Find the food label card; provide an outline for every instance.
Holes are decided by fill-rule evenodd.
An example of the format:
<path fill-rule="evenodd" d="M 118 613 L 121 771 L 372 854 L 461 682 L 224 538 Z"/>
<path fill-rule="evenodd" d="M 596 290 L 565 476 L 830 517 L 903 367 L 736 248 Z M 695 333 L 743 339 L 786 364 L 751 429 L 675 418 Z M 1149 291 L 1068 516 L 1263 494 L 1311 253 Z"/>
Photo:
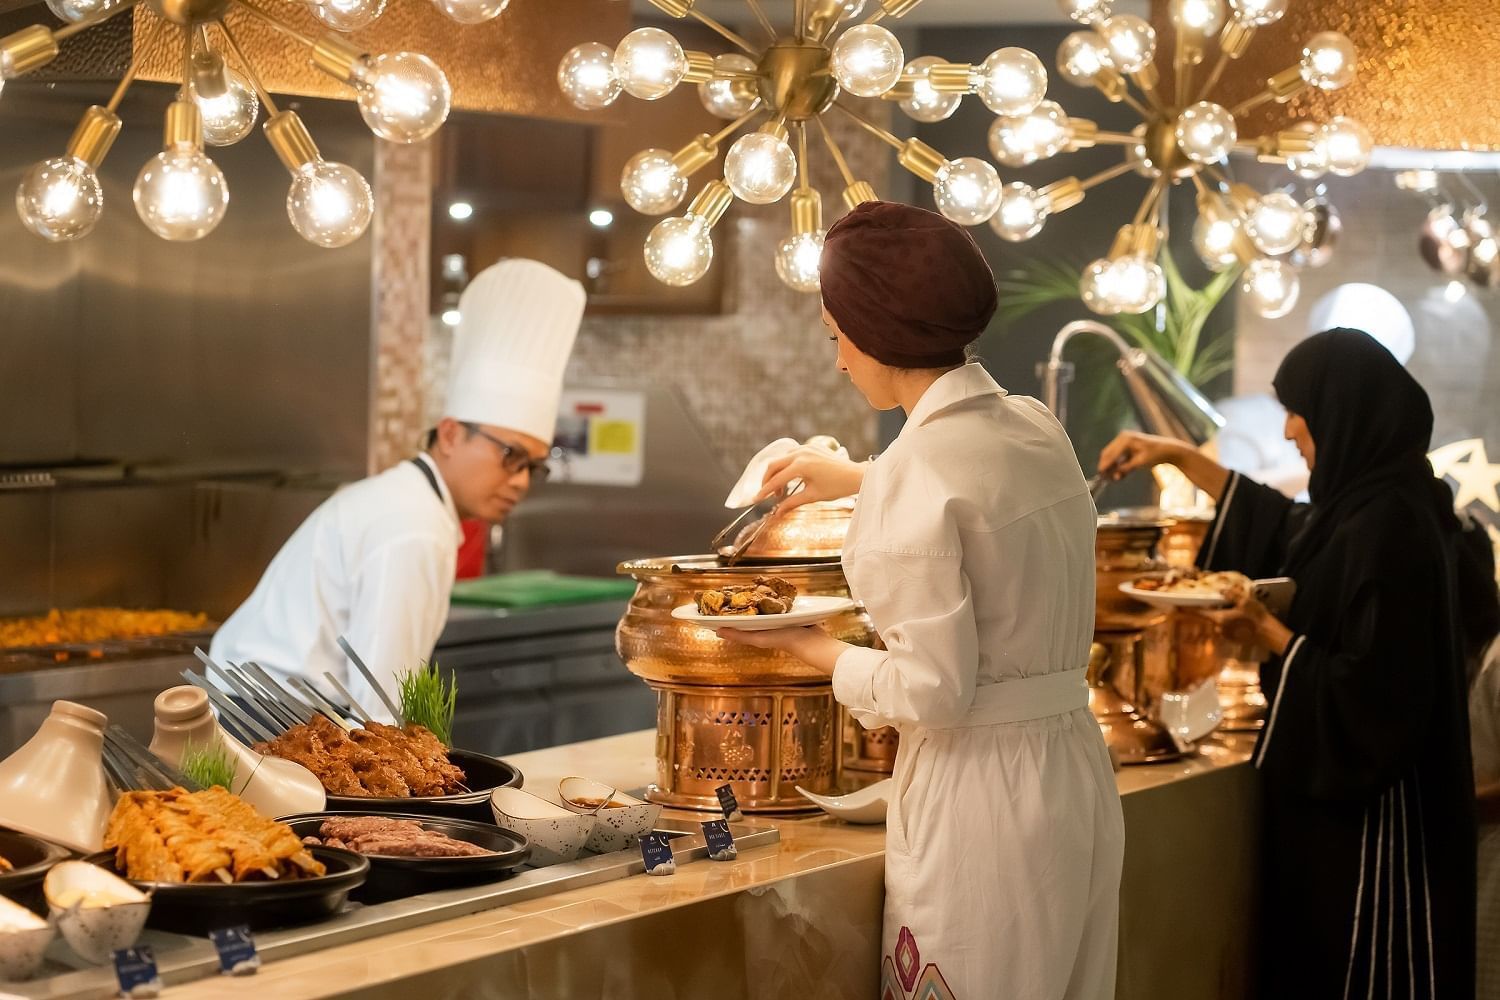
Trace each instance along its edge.
<path fill-rule="evenodd" d="M 113 954 L 113 962 L 120 989 L 118 996 L 132 998 L 149 998 L 158 996 L 163 988 L 152 950 L 149 946 L 141 946 L 117 950 Z"/>
<path fill-rule="evenodd" d="M 261 965 L 250 930 L 246 925 L 210 931 L 210 937 L 218 953 L 220 964 L 221 974 L 240 976 L 254 974 Z"/>
<path fill-rule="evenodd" d="M 710 859 L 716 861 L 727 861 L 737 858 L 737 849 L 727 821 L 722 819 L 701 823 L 708 847 Z"/>
<path fill-rule="evenodd" d="M 734 819 L 739 812 L 739 807 L 731 785 L 725 784 L 716 788 L 716 794 L 720 803 L 725 819 Z"/>
<path fill-rule="evenodd" d="M 665 832 L 655 831 L 644 835 L 641 839 L 640 844 L 647 875 L 667 875 L 675 872 L 675 862 L 670 844 L 670 837 Z"/>

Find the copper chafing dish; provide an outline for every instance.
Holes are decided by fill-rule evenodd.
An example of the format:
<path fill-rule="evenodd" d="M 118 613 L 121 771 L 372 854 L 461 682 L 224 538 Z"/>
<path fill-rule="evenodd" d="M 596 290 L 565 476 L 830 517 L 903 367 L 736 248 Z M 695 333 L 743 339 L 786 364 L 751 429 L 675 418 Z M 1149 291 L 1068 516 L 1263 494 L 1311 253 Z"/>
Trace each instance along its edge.
<path fill-rule="evenodd" d="M 816 502 L 799 507 L 781 516 L 773 516 L 762 526 L 760 520 L 747 524 L 742 531 L 740 537 L 759 532 L 741 555 L 740 562 L 771 564 L 838 561 L 852 516 L 852 507 L 846 502 Z M 733 550 L 731 545 L 721 555 Z"/>

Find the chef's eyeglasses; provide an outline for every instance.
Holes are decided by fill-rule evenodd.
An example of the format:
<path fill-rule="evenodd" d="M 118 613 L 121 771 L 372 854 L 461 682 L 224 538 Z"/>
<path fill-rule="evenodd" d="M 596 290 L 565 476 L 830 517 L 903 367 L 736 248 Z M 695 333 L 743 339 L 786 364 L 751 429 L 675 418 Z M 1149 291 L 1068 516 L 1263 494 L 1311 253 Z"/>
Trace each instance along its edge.
<path fill-rule="evenodd" d="M 534 483 L 544 482 L 550 474 L 550 468 L 547 459 L 532 459 L 523 447 L 507 442 L 487 432 L 476 424 L 464 422 L 462 426 L 472 435 L 476 435 L 483 438 L 497 447 L 502 453 L 501 463 L 504 470 L 512 476 L 527 472 Z"/>

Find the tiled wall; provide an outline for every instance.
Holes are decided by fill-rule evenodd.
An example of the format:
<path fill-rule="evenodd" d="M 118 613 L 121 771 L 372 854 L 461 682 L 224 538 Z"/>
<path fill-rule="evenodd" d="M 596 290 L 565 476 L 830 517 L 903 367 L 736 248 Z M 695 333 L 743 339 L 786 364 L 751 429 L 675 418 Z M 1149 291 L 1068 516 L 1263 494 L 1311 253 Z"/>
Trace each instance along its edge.
<path fill-rule="evenodd" d="M 1486 438 L 1492 454 L 1500 454 L 1500 293 L 1462 286 L 1449 290 L 1449 280 L 1429 269 L 1417 252 L 1418 229 L 1428 209 L 1421 197 L 1396 189 L 1391 172 L 1373 169 L 1351 179 L 1332 178 L 1328 191 L 1342 218 L 1343 230 L 1333 260 L 1322 268 L 1302 271 L 1300 297 L 1291 314 L 1273 321 L 1259 317 L 1242 302 L 1237 305 L 1236 371 L 1235 386 L 1237 393 L 1270 392 L 1270 381 L 1283 355 L 1309 332 L 1309 314 L 1318 299 L 1345 282 L 1368 282 L 1388 290 L 1407 308 L 1415 328 L 1416 346 L 1408 367 L 1431 394 L 1436 416 L 1434 444 L 1476 437 Z M 1287 179 L 1285 170 L 1236 164 L 1237 175 L 1262 190 Z"/>

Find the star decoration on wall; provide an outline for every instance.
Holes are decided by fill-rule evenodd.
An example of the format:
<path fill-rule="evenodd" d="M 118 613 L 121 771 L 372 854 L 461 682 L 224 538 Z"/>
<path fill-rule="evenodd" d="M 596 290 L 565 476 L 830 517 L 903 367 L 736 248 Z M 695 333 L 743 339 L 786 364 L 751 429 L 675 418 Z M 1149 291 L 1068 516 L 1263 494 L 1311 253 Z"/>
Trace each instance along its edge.
<path fill-rule="evenodd" d="M 1500 463 L 1490 463 L 1483 439 L 1474 438 L 1448 444 L 1430 453 L 1429 457 L 1436 475 L 1453 479 L 1457 485 L 1455 507 L 1461 510 L 1475 503 L 1481 503 L 1492 512 L 1500 513 Z"/>

